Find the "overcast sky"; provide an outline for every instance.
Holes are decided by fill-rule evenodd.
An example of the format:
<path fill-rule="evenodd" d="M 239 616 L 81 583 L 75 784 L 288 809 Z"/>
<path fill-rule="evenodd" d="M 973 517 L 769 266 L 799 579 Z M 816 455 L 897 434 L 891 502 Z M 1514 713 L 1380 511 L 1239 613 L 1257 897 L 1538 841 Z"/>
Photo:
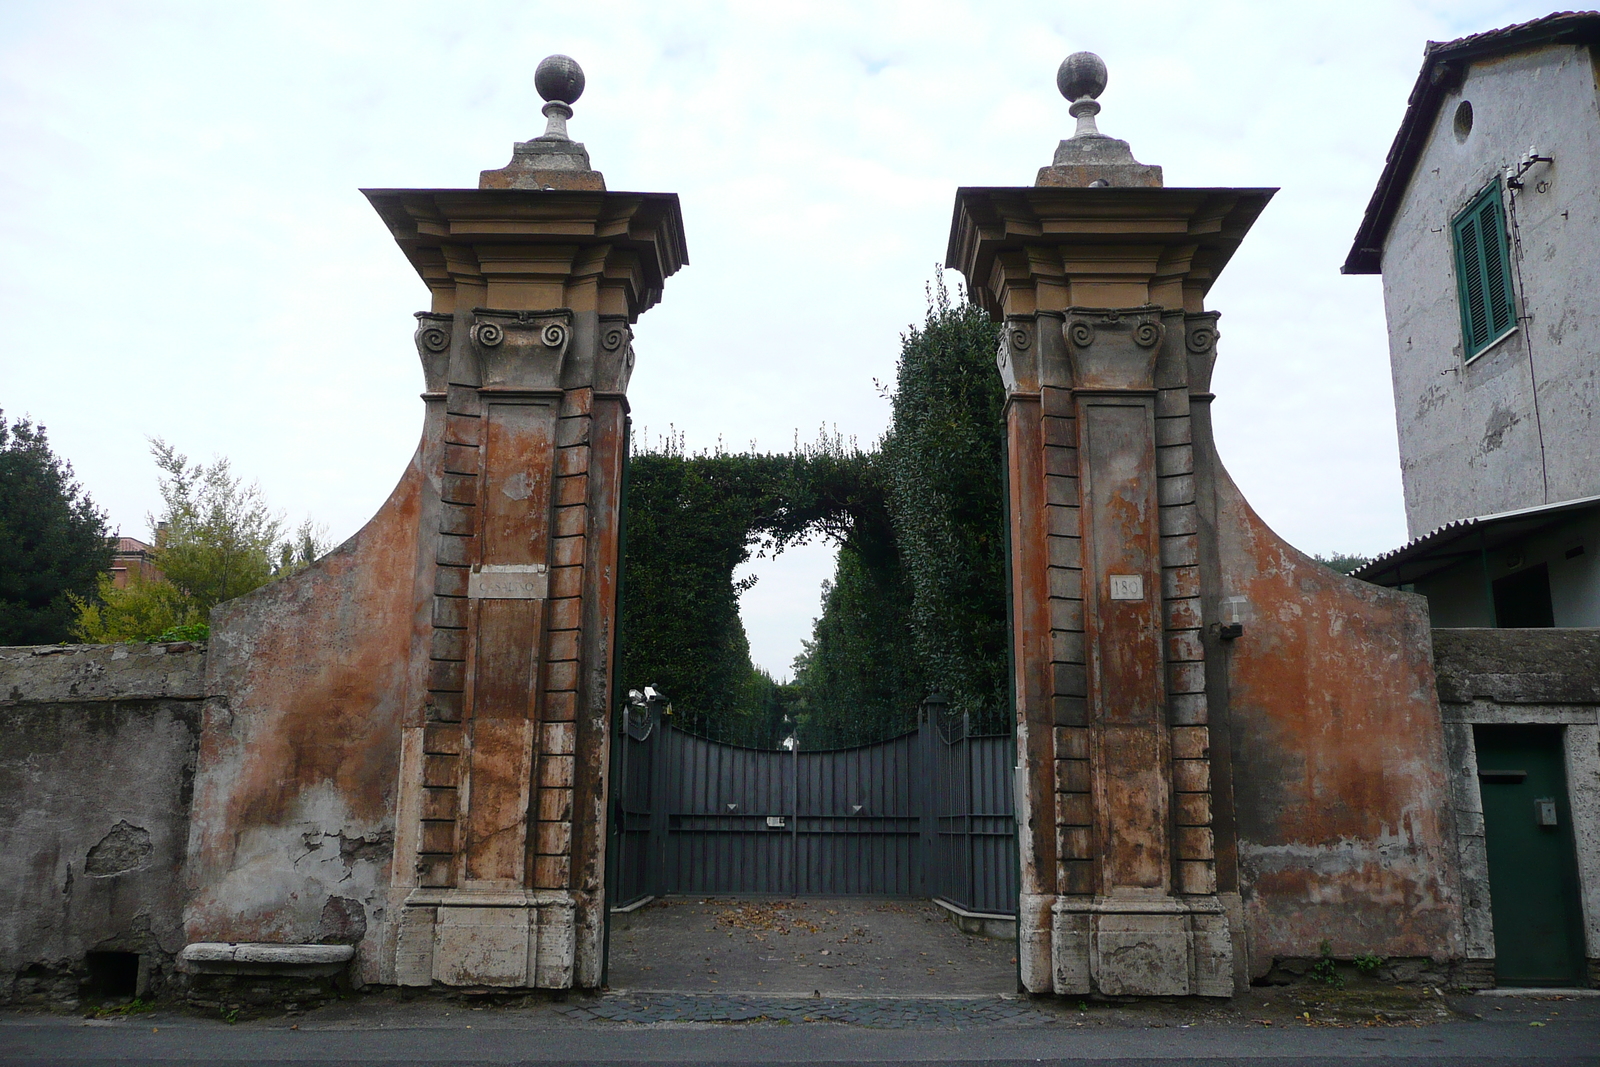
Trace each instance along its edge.
<path fill-rule="evenodd" d="M 1288 540 L 1307 551 L 1377 553 L 1405 540 L 1379 279 L 1338 274 L 1419 68 L 1423 44 L 1541 16 L 1547 5 L 1485 2 L 1191 3 L 679 3 L 529 2 L 104 3 L 0 2 L 0 409 L 38 420 L 122 533 L 143 537 L 159 500 L 146 438 L 159 435 L 195 459 L 225 455 L 295 522 L 309 514 L 345 539 L 385 500 L 415 445 L 423 417 L 412 313 L 427 307 L 427 294 L 358 187 L 475 187 L 479 170 L 505 165 L 514 142 L 543 132 L 532 70 L 553 51 L 577 57 L 589 83 L 569 127 L 613 190 L 674 191 L 681 195 L 691 261 L 637 326 L 633 418 L 654 440 L 675 426 L 693 448 L 785 450 L 825 425 L 870 446 L 889 416 L 873 380 L 892 380 L 901 331 L 923 316 L 925 284 L 938 274 L 958 185 L 1028 185 L 1073 124 L 1053 83 L 1057 63 L 1073 50 L 1096 50 L 1110 67 L 1100 124 L 1175 185 L 1282 187 L 1209 297 L 1222 316 L 1214 415 L 1221 456 L 1256 508 Z M 762 563 L 744 606 L 756 661 L 782 675 L 808 632 L 832 551 L 823 545 Z"/>

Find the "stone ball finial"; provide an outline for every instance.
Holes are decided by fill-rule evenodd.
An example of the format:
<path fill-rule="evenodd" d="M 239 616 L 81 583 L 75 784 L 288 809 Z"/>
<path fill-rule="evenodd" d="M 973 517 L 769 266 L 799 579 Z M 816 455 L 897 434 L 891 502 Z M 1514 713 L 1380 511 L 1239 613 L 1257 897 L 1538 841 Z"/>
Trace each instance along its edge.
<path fill-rule="evenodd" d="M 1097 98 L 1104 90 L 1107 84 L 1108 72 L 1104 61 L 1093 52 L 1081 51 L 1068 56 L 1059 66 L 1056 78 L 1059 91 L 1070 102 Z"/>
<path fill-rule="evenodd" d="M 542 98 L 549 102 L 558 102 L 571 106 L 582 94 L 585 87 L 585 77 L 579 64 L 573 58 L 560 54 L 556 54 L 547 57 L 539 63 L 534 76 L 535 87 Z"/>

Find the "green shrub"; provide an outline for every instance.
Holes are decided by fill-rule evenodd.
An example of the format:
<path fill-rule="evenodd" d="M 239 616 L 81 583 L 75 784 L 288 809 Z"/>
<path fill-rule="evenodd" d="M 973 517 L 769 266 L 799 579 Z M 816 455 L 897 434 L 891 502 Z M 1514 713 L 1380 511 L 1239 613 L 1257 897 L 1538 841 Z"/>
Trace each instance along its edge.
<path fill-rule="evenodd" d="M 1371 976 L 1387 962 L 1385 958 L 1372 954 L 1361 954 L 1354 956 L 1352 961 L 1360 973 L 1366 976 Z"/>
<path fill-rule="evenodd" d="M 1332 987 L 1342 987 L 1346 984 L 1343 976 L 1338 973 L 1337 965 L 1332 953 L 1330 940 L 1323 940 L 1319 946 L 1321 957 L 1311 966 L 1310 973 L 1312 978 Z"/>

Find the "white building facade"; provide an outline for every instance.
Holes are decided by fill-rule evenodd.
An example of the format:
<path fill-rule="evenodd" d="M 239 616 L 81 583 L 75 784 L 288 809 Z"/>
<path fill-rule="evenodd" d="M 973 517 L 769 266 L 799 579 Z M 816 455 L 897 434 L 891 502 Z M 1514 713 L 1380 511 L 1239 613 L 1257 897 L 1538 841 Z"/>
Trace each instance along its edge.
<path fill-rule="evenodd" d="M 1383 276 L 1396 416 L 1410 545 L 1370 566 L 1361 576 L 1428 594 L 1437 626 L 1600 626 L 1600 227 L 1600 12 L 1561 15 L 1429 47 L 1409 107 L 1344 270 Z"/>

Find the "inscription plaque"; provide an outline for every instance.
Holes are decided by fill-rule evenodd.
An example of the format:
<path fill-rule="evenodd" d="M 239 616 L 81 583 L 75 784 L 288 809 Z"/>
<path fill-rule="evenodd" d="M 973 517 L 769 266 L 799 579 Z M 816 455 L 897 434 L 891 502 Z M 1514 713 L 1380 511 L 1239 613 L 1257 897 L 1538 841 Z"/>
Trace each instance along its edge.
<path fill-rule="evenodd" d="M 486 565 L 474 568 L 469 576 L 468 595 L 471 599 L 509 600 L 546 599 L 548 585 L 548 572 L 544 564 Z"/>

